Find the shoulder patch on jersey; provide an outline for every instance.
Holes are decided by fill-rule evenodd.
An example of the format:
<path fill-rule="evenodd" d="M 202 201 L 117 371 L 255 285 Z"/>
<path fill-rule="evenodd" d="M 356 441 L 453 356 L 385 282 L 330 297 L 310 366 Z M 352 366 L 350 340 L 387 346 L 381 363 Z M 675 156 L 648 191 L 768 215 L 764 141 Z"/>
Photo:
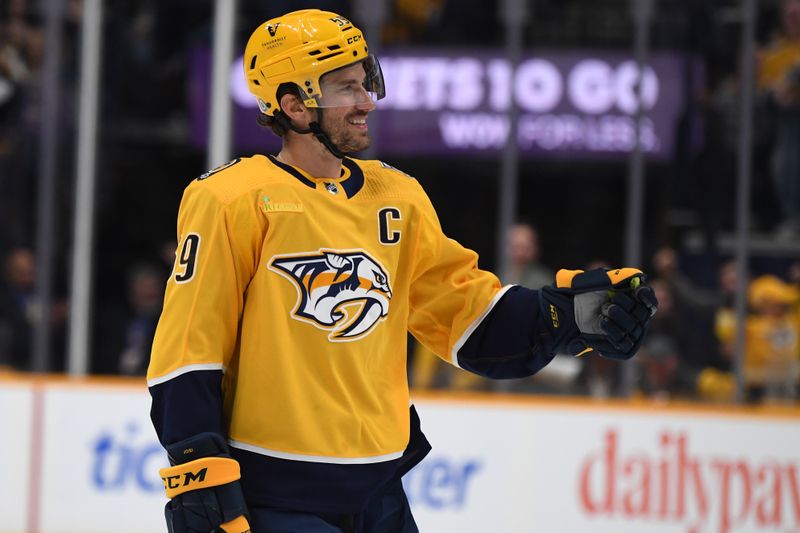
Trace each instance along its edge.
<path fill-rule="evenodd" d="M 199 182 L 208 178 L 214 174 L 226 169 L 240 162 L 242 158 L 237 158 L 228 162 L 217 167 L 202 174 L 195 179 Z"/>
<path fill-rule="evenodd" d="M 303 204 L 298 201 L 277 201 L 268 195 L 264 194 L 261 199 L 260 205 L 261 209 L 264 213 L 277 212 L 292 212 L 299 213 L 304 211 Z"/>
<path fill-rule="evenodd" d="M 393 170 L 404 175 L 409 178 L 414 179 L 416 179 L 414 177 L 401 170 L 398 169 L 389 164 L 379 160 L 378 162 L 382 168 Z"/>

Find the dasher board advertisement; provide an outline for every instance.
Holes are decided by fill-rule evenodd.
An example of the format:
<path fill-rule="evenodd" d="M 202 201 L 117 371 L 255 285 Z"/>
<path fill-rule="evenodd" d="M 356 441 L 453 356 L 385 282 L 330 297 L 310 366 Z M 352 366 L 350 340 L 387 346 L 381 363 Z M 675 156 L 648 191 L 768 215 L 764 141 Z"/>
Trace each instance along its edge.
<path fill-rule="evenodd" d="M 656 533 L 745 533 L 767 531 L 794 533 L 800 531 L 800 410 L 761 413 L 746 409 L 714 410 L 699 408 L 634 407 L 579 399 L 435 395 L 414 395 L 424 431 L 434 447 L 429 456 L 403 479 L 420 530 L 425 533 L 536 533 L 541 532 Z M 162 511 L 166 500 L 157 470 L 168 463 L 149 421 L 150 400 L 145 385 L 79 384 L 28 380 L 15 383 L 0 381 L 0 425 L 10 438 L 0 439 L 0 512 L 2 533 L 149 533 L 166 530 Z"/>

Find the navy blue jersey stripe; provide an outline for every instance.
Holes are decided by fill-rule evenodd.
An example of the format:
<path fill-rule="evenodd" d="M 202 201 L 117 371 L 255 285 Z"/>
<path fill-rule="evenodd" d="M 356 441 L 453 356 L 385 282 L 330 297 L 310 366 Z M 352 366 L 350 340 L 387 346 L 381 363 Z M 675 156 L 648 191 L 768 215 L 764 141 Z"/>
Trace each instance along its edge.
<path fill-rule="evenodd" d="M 280 161 L 272 155 L 268 155 L 270 161 L 277 166 L 297 179 L 302 183 L 309 187 L 313 189 L 316 188 L 316 184 L 311 180 L 309 179 L 296 169 L 290 165 L 284 163 Z"/>
<path fill-rule="evenodd" d="M 172 379 L 149 388 L 152 399 L 151 419 L 160 441 L 165 447 L 169 445 L 201 433 L 210 432 L 217 433 L 227 439 L 223 419 L 221 390 L 222 370 L 199 370 L 186 373 Z"/>
<path fill-rule="evenodd" d="M 355 161 L 346 157 L 343 161 L 343 165 L 350 171 L 350 176 L 345 180 L 340 183 L 344 189 L 348 198 L 351 198 L 357 194 L 362 188 L 364 184 L 364 178 L 363 171 Z"/>
<path fill-rule="evenodd" d="M 465 369 L 488 378 L 518 378 L 532 375 L 549 363 L 554 356 L 551 343 L 546 335 L 547 329 L 541 318 L 538 291 L 519 286 L 510 288 L 503 296 L 466 341 L 457 354 L 458 365 Z"/>
<path fill-rule="evenodd" d="M 415 408 L 410 406 L 410 436 L 409 443 L 401 458 L 381 463 L 341 465 L 278 459 L 231 447 L 231 455 L 240 462 L 242 476 L 241 481 L 248 506 L 263 506 L 323 513 L 355 513 L 361 511 L 370 497 L 387 485 L 397 481 L 426 456 L 431 448 L 429 443 L 421 431 L 419 419 Z"/>

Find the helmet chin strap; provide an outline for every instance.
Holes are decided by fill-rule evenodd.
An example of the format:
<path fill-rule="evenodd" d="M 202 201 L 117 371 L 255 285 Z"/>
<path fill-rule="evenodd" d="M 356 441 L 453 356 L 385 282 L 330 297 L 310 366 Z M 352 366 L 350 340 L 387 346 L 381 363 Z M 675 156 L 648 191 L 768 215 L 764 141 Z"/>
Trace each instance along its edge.
<path fill-rule="evenodd" d="M 323 131 L 320 124 L 322 120 L 322 108 L 316 108 L 319 120 L 309 123 L 309 127 L 305 129 L 297 127 L 284 113 L 276 113 L 276 118 L 285 126 L 297 133 L 304 134 L 313 134 L 333 156 L 339 159 L 344 159 L 348 154 L 339 149 L 333 142 L 328 134 Z"/>

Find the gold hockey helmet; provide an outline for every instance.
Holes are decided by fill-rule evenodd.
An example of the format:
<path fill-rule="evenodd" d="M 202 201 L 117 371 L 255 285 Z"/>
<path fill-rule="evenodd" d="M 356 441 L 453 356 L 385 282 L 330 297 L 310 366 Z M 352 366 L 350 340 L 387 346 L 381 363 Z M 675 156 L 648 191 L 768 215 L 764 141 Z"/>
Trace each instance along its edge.
<path fill-rule="evenodd" d="M 278 89 L 283 83 L 292 83 L 296 85 L 306 106 L 312 108 L 332 107 L 364 104 L 367 98 L 373 101 L 385 97 L 384 79 L 377 58 L 370 54 L 362 32 L 347 19 L 335 13 L 313 9 L 292 12 L 270 20 L 260 25 L 252 34 L 247 43 L 243 60 L 245 77 L 250 91 L 257 99 L 261 113 L 272 117 L 280 108 Z M 363 89 L 353 90 L 348 93 L 323 93 L 324 83 L 321 79 L 325 73 L 362 62 L 366 73 Z"/>

